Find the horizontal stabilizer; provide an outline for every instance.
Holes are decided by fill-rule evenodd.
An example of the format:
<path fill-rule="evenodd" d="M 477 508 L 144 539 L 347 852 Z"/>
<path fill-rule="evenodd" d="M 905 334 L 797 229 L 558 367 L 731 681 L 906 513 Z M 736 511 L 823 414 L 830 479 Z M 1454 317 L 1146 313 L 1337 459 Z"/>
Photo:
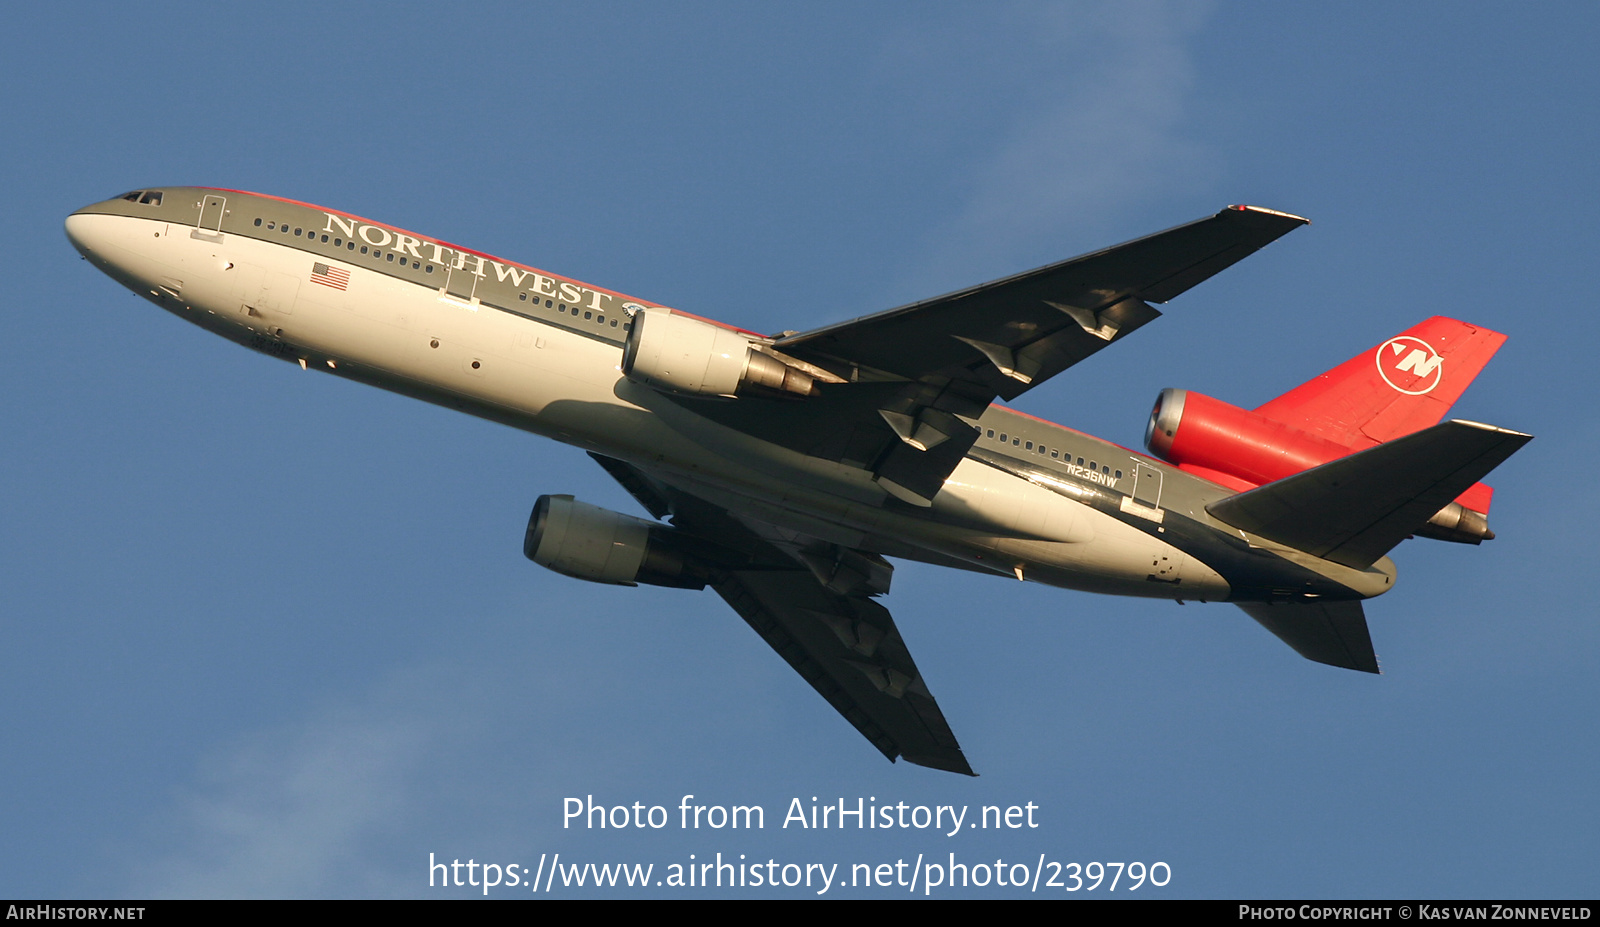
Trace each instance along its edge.
<path fill-rule="evenodd" d="M 1206 510 L 1221 521 L 1265 538 L 1353 568 L 1365 569 L 1422 526 L 1438 511 L 1529 441 L 1532 436 L 1482 424 L 1454 419 L 1208 505 Z"/>
<path fill-rule="evenodd" d="M 1361 604 L 1357 601 L 1328 601 L 1307 603 L 1237 603 L 1242 610 L 1301 655 L 1314 662 L 1376 674 L 1380 672 Z"/>

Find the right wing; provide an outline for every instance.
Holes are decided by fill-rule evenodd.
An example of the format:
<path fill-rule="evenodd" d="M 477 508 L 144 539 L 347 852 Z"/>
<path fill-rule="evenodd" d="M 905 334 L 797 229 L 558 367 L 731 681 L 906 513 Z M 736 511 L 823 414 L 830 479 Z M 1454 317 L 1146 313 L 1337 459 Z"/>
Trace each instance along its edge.
<path fill-rule="evenodd" d="M 814 539 L 766 539 L 724 509 L 655 479 L 627 462 L 590 454 L 655 517 L 671 516 L 673 527 L 718 548 L 740 552 L 709 572 L 713 589 L 808 683 L 888 759 L 975 776 L 938 705 L 923 680 L 890 613 L 870 597 L 887 591 L 892 567 L 877 554 L 840 548 Z"/>
<path fill-rule="evenodd" d="M 975 776 L 938 705 L 924 683 L 888 610 L 865 596 L 847 597 L 828 592 L 809 573 L 740 571 L 727 574 L 711 585 L 747 623 L 848 721 L 892 762 L 898 755 L 910 763 Z"/>

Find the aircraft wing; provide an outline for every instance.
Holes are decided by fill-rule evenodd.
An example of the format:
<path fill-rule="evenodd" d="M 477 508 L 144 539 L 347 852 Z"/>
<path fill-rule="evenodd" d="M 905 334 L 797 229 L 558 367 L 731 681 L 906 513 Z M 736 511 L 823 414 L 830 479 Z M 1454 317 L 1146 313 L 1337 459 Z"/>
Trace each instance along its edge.
<path fill-rule="evenodd" d="M 776 339 L 773 350 L 825 370 L 846 382 L 819 384 L 819 394 L 802 402 L 674 398 L 704 417 L 803 453 L 871 470 L 879 484 L 902 501 L 926 507 L 977 438 L 976 421 L 996 398 L 1010 400 L 1159 316 L 1151 304 L 1167 301 L 1308 221 L 1289 214 L 1236 205 L 1207 218 L 1108 249 L 874 315 Z"/>
<path fill-rule="evenodd" d="M 885 757 L 967 775 L 975 775 L 914 662 L 889 612 L 870 597 L 887 590 L 890 565 L 879 556 L 803 538 L 776 542 L 763 537 L 726 510 L 666 484 L 625 462 L 590 454 L 656 517 L 670 516 L 674 527 L 716 546 L 740 551 L 733 567 L 712 570 L 711 587 L 787 662 Z"/>
<path fill-rule="evenodd" d="M 850 368 L 909 381 L 937 375 L 980 384 L 1008 401 L 1160 315 L 1150 304 L 1168 301 L 1308 221 L 1300 217 L 1250 206 L 1230 206 L 1213 216 L 1094 253 L 869 316 L 779 338 L 773 343 L 776 350 L 831 369 Z"/>

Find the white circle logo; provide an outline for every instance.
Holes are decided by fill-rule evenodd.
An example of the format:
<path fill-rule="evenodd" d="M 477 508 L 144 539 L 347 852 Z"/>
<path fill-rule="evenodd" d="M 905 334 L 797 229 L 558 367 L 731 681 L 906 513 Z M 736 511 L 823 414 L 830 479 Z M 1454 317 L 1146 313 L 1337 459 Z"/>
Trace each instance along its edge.
<path fill-rule="evenodd" d="M 1397 391 L 1409 395 L 1421 395 L 1431 392 L 1442 380 L 1443 357 L 1435 352 L 1425 341 L 1411 336 L 1398 336 L 1379 346 L 1375 358 L 1378 371 L 1384 382 Z"/>

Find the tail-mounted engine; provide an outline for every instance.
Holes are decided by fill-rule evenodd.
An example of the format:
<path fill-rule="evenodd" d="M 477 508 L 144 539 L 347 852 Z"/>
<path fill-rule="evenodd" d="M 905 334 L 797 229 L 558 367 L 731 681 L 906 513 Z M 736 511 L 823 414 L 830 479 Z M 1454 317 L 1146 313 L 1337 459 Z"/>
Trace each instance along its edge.
<path fill-rule="evenodd" d="M 1160 391 L 1146 428 L 1144 445 L 1156 456 L 1236 489 L 1249 489 L 1350 454 L 1352 449 L 1194 391 L 1168 388 Z M 1211 474 L 1221 474 L 1229 479 L 1217 479 Z"/>
<path fill-rule="evenodd" d="M 1357 450 L 1301 430 L 1287 424 L 1192 391 L 1169 388 L 1159 394 L 1146 427 L 1145 445 L 1152 454 L 1195 474 L 1242 492 L 1345 456 Z M 1415 533 L 1435 539 L 1474 544 L 1494 537 L 1484 513 L 1471 506 L 1476 502 L 1486 511 L 1490 490 L 1480 483 L 1438 513 Z"/>
<path fill-rule="evenodd" d="M 684 545 L 674 528 L 576 501 L 571 495 L 544 495 L 538 499 L 529 520 L 524 542 L 525 557 L 558 573 L 593 582 L 632 586 L 640 583 L 678 588 L 704 589 L 709 577 L 700 564 L 683 550 Z"/>
<path fill-rule="evenodd" d="M 621 371 L 631 379 L 659 389 L 692 395 L 721 397 L 760 396 L 771 398 L 802 398 L 814 394 L 817 379 L 836 380 L 825 372 L 783 355 L 733 330 L 681 313 L 665 310 L 636 312 L 625 347 Z"/>

